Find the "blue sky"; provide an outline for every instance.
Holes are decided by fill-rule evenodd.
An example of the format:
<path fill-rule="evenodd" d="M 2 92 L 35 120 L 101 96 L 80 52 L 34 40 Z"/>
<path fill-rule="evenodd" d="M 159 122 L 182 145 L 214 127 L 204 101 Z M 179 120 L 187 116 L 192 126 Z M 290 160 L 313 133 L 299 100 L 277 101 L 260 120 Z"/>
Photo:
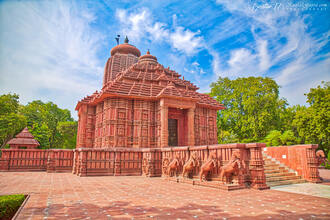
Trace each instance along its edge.
<path fill-rule="evenodd" d="M 232 78 L 252 76 L 270 76 L 281 86 L 280 93 L 281 97 L 285 97 L 291 105 L 305 104 L 306 99 L 304 94 L 321 82 L 330 80 L 330 51 L 329 47 L 330 27 L 330 1 L 245 1 L 241 0 L 191 1 L 70 1 L 16 1 L 0 1 L 0 93 L 18 93 L 23 104 L 35 100 L 51 101 L 63 108 L 71 109 L 73 117 L 77 117 L 74 108 L 78 100 L 100 89 L 102 85 L 103 68 L 112 48 L 116 43 L 114 38 L 118 34 L 122 35 L 121 42 L 126 34 L 131 43 L 139 48 L 144 55 L 148 48 L 160 63 L 173 69 L 198 86 L 201 92 L 208 92 L 210 83 L 215 81 L 219 76 Z"/>

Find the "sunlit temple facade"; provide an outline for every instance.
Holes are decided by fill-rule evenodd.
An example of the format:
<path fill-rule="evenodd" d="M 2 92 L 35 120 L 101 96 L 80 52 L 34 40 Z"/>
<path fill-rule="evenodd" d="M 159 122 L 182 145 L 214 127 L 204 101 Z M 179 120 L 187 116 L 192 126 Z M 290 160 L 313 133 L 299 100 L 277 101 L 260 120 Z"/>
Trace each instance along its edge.
<path fill-rule="evenodd" d="M 185 146 L 208 145 L 217 144 L 217 111 L 225 108 L 208 95 L 197 92 L 198 88 L 179 74 L 157 62 L 157 58 L 148 52 L 142 56 L 138 48 L 128 43 L 127 37 L 125 43 L 115 46 L 111 51 L 111 55 L 105 65 L 102 90 L 80 100 L 76 107 L 79 116 L 77 142 L 77 148 L 111 148 L 115 147 L 136 148 L 155 148 L 173 146 Z"/>

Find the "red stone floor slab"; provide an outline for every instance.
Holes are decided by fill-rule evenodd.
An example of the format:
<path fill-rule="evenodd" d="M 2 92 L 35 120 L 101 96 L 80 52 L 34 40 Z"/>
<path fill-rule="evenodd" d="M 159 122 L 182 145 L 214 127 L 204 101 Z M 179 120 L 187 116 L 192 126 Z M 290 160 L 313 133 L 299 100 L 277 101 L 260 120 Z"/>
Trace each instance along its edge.
<path fill-rule="evenodd" d="M 251 189 L 247 189 L 227 192 L 211 188 L 167 181 L 160 178 L 131 177 L 79 177 L 69 173 L 23 172 L 0 172 L 0 194 L 8 194 L 19 193 L 30 194 L 31 196 L 19 215 L 17 219 L 298 219 L 330 219 L 330 199 L 272 190 L 259 191 Z"/>

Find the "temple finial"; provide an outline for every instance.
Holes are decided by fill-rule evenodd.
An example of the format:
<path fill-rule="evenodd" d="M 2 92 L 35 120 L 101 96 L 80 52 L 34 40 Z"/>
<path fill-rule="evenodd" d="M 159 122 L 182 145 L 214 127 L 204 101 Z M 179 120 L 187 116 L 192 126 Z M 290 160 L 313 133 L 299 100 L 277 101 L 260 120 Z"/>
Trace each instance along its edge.
<path fill-rule="evenodd" d="M 124 42 L 125 43 L 129 43 L 128 37 L 126 35 Z"/>
<path fill-rule="evenodd" d="M 119 36 L 118 34 L 116 38 L 115 38 L 117 42 L 117 45 L 119 45 L 120 34 Z"/>
<path fill-rule="evenodd" d="M 150 50 L 148 48 L 147 53 L 148 54 L 150 54 Z"/>

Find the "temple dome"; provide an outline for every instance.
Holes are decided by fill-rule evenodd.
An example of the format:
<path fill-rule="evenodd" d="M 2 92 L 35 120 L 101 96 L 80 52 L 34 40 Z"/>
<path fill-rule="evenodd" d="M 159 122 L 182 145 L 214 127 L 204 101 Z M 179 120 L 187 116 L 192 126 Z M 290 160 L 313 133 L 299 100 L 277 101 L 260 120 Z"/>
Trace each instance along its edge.
<path fill-rule="evenodd" d="M 139 62 L 143 62 L 147 61 L 153 63 L 157 63 L 157 58 L 154 56 L 150 54 L 149 49 L 146 54 L 140 57 L 139 58 Z"/>
<path fill-rule="evenodd" d="M 138 57 L 140 57 L 141 53 L 139 49 L 132 45 L 127 43 L 123 43 L 125 44 L 121 44 L 116 46 L 112 48 L 111 52 L 111 56 L 113 56 L 117 53 L 122 54 L 132 54 Z"/>

